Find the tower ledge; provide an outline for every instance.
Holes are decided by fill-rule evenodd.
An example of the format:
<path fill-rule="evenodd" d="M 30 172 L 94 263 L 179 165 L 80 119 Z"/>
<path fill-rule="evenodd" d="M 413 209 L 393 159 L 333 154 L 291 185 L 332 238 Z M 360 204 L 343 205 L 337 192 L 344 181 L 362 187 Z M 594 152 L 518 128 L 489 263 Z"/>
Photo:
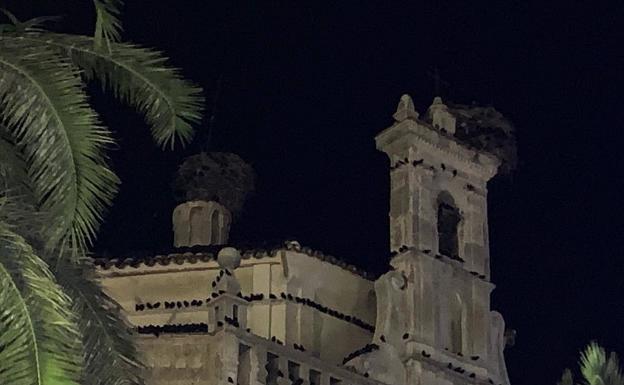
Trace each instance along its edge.
<path fill-rule="evenodd" d="M 377 149 L 387 153 L 404 154 L 409 158 L 409 155 L 419 157 L 419 154 L 410 154 L 408 149 L 422 147 L 447 154 L 456 161 L 451 166 L 460 170 L 481 176 L 483 180 L 488 180 L 496 174 L 500 161 L 495 157 L 483 152 L 479 152 L 459 143 L 452 137 L 437 130 L 428 123 L 421 120 L 414 120 L 410 119 L 397 122 L 377 135 L 375 139 Z M 390 161 L 403 160 L 399 158 Z M 418 159 L 408 159 L 413 161 Z"/>

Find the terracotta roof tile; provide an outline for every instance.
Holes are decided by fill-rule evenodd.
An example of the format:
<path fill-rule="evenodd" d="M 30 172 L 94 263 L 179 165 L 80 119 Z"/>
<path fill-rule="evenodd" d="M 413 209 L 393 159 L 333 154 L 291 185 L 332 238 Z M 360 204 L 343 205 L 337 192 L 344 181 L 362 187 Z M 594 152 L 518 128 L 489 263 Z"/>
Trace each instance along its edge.
<path fill-rule="evenodd" d="M 151 267 L 156 266 L 167 266 L 173 263 L 177 265 L 190 264 L 215 260 L 218 252 L 224 245 L 217 246 L 197 247 L 183 249 L 179 249 L 167 254 L 160 254 L 144 256 L 108 258 L 102 257 L 94 258 L 93 262 L 96 267 L 103 270 L 108 270 L 114 266 L 119 269 L 136 268 L 143 266 Z M 296 242 L 286 242 L 279 246 L 268 248 L 251 248 L 239 247 L 243 259 L 251 259 L 249 258 L 261 259 L 267 257 L 275 257 L 280 251 L 285 250 L 293 251 L 330 263 L 350 272 L 366 279 L 372 280 L 376 278 L 374 275 L 355 266 L 347 263 L 333 256 L 325 254 L 319 250 L 314 250 L 308 247 L 302 247 Z"/>

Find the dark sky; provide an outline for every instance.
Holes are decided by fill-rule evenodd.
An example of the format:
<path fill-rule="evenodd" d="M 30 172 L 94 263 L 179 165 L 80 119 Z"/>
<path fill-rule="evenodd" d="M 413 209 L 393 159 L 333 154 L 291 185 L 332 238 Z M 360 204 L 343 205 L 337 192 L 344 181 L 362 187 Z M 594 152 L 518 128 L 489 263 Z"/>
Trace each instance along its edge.
<path fill-rule="evenodd" d="M 185 75 L 203 86 L 209 99 L 219 76 L 224 78 L 211 150 L 235 151 L 254 166 L 258 175 L 257 191 L 231 234 L 236 243 L 293 238 L 375 272 L 384 271 L 388 262 L 388 160 L 375 149 L 373 136 L 391 124 L 391 116 L 402 93 L 410 93 L 422 113 L 435 95 L 427 71 L 437 67 L 450 86 L 442 96 L 456 102 L 493 104 L 517 125 L 520 166 L 510 177 L 498 177 L 489 184 L 489 207 L 493 280 L 497 284 L 492 305 L 504 314 L 508 327 L 518 329 L 517 345 L 506 352 L 512 385 L 554 384 L 564 367 L 576 365 L 577 351 L 593 338 L 624 355 L 624 259 L 621 149 L 624 142 L 619 91 L 624 87 L 624 2 L 598 3 L 567 1 L 492 1 L 434 2 L 264 1 L 141 1 L 129 1 L 124 11 L 125 39 L 164 50 Z M 134 250 L 168 251 L 172 241 L 170 219 L 173 203 L 170 185 L 175 169 L 183 157 L 198 152 L 201 142 L 173 153 L 160 151 L 152 144 L 147 126 L 133 112 L 96 92 L 93 97 L 106 124 L 115 131 L 120 145 L 110 156 L 124 184 L 104 224 L 95 250 L 119 255 Z M 4 1 L 5 5 L 24 18 L 47 14 L 62 14 L 65 20 L 56 28 L 68 32 L 91 33 L 93 19 L 90 1 Z"/>

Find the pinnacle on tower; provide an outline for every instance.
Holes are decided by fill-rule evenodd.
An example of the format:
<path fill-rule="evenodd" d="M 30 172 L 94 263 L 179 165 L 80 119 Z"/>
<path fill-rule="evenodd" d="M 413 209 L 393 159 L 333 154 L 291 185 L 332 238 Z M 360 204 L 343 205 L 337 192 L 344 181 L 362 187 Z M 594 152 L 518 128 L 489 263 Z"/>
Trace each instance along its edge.
<path fill-rule="evenodd" d="M 436 96 L 433 101 L 427 112 L 429 118 L 434 127 L 445 131 L 450 134 L 455 134 L 456 130 L 456 119 L 449 111 L 447 106 L 443 102 L 441 97 Z"/>
<path fill-rule="evenodd" d="M 405 94 L 401 96 L 396 112 L 392 115 L 396 122 L 400 122 L 408 119 L 415 120 L 419 118 L 419 113 L 415 110 L 414 105 L 412 99 L 409 95 Z"/>

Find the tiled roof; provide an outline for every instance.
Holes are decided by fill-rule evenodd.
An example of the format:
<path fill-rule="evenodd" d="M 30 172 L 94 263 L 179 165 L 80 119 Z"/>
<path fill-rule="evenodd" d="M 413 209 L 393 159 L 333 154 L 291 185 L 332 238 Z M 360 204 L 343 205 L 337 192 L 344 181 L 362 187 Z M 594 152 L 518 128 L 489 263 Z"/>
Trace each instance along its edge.
<path fill-rule="evenodd" d="M 103 270 L 107 270 L 113 267 L 120 269 L 160 266 L 191 264 L 202 262 L 208 262 L 216 259 L 218 251 L 227 245 L 197 247 L 182 249 L 178 249 L 173 252 L 166 254 L 160 254 L 144 257 L 126 257 L 106 258 L 102 257 L 94 258 L 93 262 L 96 267 Z M 374 275 L 355 266 L 347 263 L 331 255 L 325 254 L 321 251 L 312 249 L 308 247 L 302 247 L 296 242 L 285 242 L 283 245 L 270 248 L 252 248 L 238 247 L 241 253 L 243 259 L 259 259 L 267 257 L 275 257 L 279 252 L 284 250 L 293 251 L 304 254 L 335 265 L 367 279 L 372 280 L 376 278 Z"/>

